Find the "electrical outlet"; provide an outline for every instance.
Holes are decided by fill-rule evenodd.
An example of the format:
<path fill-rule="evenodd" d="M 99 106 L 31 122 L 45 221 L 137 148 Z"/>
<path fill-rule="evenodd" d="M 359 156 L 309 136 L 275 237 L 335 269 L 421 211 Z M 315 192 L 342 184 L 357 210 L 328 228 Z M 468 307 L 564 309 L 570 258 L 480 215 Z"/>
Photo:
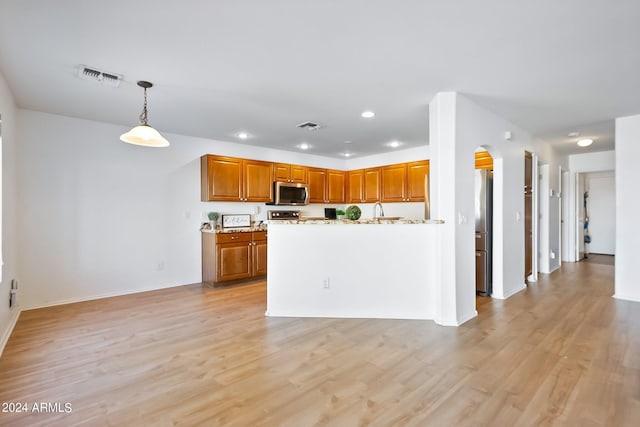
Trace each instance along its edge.
<path fill-rule="evenodd" d="M 330 289 L 330 278 L 327 278 L 323 280 L 323 288 L 326 289 Z"/>
<path fill-rule="evenodd" d="M 161 271 L 164 270 L 165 266 L 164 261 L 162 261 L 158 263 L 157 267 L 157 271 Z"/>

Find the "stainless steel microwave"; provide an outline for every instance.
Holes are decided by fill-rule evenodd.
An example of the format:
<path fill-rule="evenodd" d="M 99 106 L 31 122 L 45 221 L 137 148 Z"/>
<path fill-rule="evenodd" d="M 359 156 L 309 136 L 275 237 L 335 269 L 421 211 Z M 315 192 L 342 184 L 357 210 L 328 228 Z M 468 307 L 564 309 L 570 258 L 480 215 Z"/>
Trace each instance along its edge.
<path fill-rule="evenodd" d="M 274 182 L 274 201 L 269 204 L 278 205 L 290 206 L 303 205 L 307 205 L 309 201 L 309 194 L 308 185 L 304 183 Z"/>

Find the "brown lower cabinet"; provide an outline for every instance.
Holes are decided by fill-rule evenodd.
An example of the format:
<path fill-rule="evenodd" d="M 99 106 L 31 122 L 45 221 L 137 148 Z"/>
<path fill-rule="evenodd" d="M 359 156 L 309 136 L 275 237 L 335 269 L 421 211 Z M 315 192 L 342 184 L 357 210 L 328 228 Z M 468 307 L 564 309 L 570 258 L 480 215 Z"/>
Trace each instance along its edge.
<path fill-rule="evenodd" d="M 210 285 L 217 285 L 265 276 L 267 272 L 267 231 L 254 231 L 253 232 L 219 233 L 202 232 L 202 282 Z"/>

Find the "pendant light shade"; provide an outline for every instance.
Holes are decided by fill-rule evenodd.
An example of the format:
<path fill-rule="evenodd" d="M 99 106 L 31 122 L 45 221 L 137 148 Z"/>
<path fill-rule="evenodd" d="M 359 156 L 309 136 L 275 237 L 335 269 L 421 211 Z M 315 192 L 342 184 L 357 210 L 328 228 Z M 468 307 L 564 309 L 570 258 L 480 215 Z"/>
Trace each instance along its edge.
<path fill-rule="evenodd" d="M 136 145 L 150 147 L 166 147 L 170 145 L 166 139 L 160 135 L 161 134 L 147 123 L 147 99 L 146 90 L 153 86 L 152 83 L 144 81 L 138 81 L 137 84 L 144 89 L 144 103 L 143 110 L 139 118 L 140 124 L 132 129 L 128 132 L 120 136 L 120 140 L 124 142 Z"/>

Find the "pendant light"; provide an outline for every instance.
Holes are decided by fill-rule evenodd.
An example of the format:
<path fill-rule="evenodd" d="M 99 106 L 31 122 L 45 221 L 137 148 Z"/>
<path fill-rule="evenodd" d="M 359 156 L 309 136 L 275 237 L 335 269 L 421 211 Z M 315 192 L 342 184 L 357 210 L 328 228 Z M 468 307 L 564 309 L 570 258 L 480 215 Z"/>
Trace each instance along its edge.
<path fill-rule="evenodd" d="M 170 145 L 166 139 L 160 135 L 161 134 L 147 123 L 147 89 L 153 86 L 152 83 L 145 81 L 138 81 L 136 84 L 144 89 L 144 103 L 143 110 L 139 118 L 140 124 L 132 129 L 128 132 L 120 136 L 121 141 L 132 144 L 149 147 L 166 147 Z"/>

